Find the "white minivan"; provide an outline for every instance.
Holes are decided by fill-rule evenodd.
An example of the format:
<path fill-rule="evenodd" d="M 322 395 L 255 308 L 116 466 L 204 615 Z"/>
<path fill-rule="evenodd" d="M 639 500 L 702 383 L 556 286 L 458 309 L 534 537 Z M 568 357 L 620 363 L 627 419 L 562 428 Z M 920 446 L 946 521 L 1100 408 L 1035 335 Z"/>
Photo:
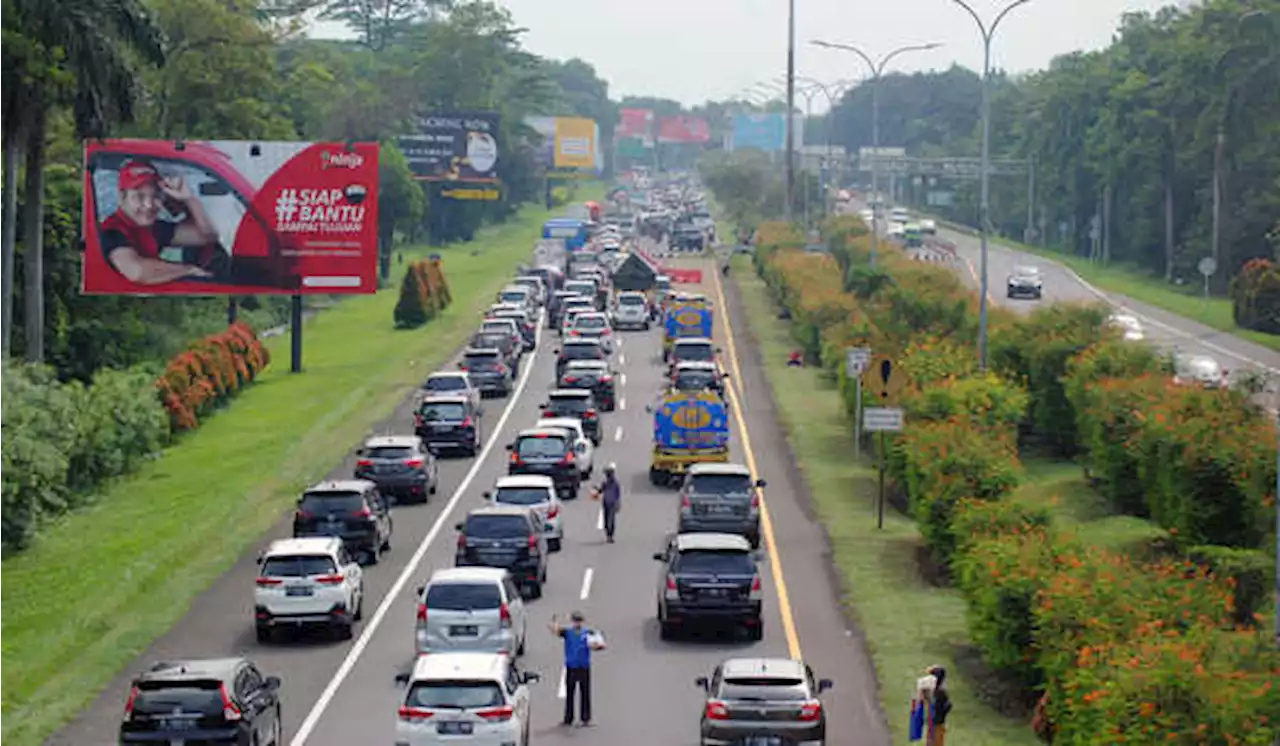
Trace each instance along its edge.
<path fill-rule="evenodd" d="M 397 713 L 396 746 L 427 746 L 473 744 L 480 746 L 526 745 L 530 743 L 531 699 L 528 685 L 541 680 L 538 673 L 520 671 L 513 657 L 494 653 L 458 652 L 418 657 L 408 678 L 406 692 Z"/>

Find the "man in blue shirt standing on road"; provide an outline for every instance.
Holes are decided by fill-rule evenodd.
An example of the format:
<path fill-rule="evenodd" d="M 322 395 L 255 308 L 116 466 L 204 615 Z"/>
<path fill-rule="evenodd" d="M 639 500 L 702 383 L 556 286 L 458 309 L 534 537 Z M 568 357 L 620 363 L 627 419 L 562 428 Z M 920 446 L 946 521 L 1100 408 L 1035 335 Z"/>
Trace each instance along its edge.
<path fill-rule="evenodd" d="M 575 690 L 580 694 L 580 721 L 582 726 L 589 726 L 591 721 L 591 684 L 590 680 L 591 650 L 603 650 L 603 645 L 593 631 L 584 626 L 585 616 L 579 611 L 574 611 L 570 617 L 571 625 L 566 627 L 560 623 L 558 616 L 553 615 L 551 622 L 551 632 L 564 640 L 565 696 L 565 705 L 563 725 L 570 726 L 574 724 L 574 708 Z"/>

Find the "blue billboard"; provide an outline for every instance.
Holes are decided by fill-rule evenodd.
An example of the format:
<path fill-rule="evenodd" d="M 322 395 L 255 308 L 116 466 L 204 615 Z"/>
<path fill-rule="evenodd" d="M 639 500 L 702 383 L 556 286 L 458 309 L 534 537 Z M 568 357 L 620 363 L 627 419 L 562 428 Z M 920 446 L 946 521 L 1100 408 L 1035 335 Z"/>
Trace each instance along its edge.
<path fill-rule="evenodd" d="M 785 115 L 781 113 L 753 113 L 749 114 L 735 114 L 733 118 L 732 149 L 753 148 L 766 152 L 779 152 L 785 150 L 786 128 Z"/>

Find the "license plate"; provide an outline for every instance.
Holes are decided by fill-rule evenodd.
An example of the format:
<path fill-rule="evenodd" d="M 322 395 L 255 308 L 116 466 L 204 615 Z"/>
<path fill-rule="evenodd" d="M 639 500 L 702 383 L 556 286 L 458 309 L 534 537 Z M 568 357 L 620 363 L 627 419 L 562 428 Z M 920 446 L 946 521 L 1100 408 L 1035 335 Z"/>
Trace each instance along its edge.
<path fill-rule="evenodd" d="M 448 432 L 452 430 L 453 426 L 449 424 L 438 424 L 430 426 L 433 432 Z"/>
<path fill-rule="evenodd" d="M 478 627 L 475 625 L 453 625 L 455 626 L 450 626 L 449 631 L 450 636 L 461 637 L 466 636 L 473 637 L 478 635 Z"/>
<path fill-rule="evenodd" d="M 750 736 L 742 740 L 741 746 L 783 746 L 783 740 L 781 736 Z"/>
<path fill-rule="evenodd" d="M 471 722 L 459 721 L 442 721 L 437 724 L 437 733 L 443 735 L 471 735 L 473 731 L 473 725 Z"/>
<path fill-rule="evenodd" d="M 734 512 L 733 507 L 726 505 L 711 505 L 706 508 L 708 513 L 719 514 L 730 514 Z"/>
<path fill-rule="evenodd" d="M 185 718 L 166 718 L 162 720 L 162 728 L 166 730 L 188 730 L 196 727 L 196 723 L 194 720 Z"/>
<path fill-rule="evenodd" d="M 725 589 L 714 588 L 712 589 L 707 589 L 705 592 L 706 595 L 713 597 L 722 597 L 728 594 Z"/>
<path fill-rule="evenodd" d="M 286 588 L 286 595 L 290 597 L 308 597 L 313 595 L 313 589 L 308 586 L 290 586 Z"/>
<path fill-rule="evenodd" d="M 185 741 L 180 739 L 172 739 L 168 742 L 170 746 L 185 746 Z"/>

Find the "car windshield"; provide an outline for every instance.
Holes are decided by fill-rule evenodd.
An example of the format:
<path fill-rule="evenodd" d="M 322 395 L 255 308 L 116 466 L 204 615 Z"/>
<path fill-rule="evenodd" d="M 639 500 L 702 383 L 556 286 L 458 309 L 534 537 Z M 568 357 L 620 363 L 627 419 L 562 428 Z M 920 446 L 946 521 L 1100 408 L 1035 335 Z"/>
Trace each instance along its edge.
<path fill-rule="evenodd" d="M 792 678 L 760 677 L 735 677 L 724 679 L 721 688 L 720 697 L 727 700 L 770 701 L 796 701 L 808 699 L 801 680 Z"/>
<path fill-rule="evenodd" d="M 522 290 L 520 291 L 512 290 L 510 291 L 504 291 L 500 296 L 501 301 L 505 303 L 524 303 L 528 292 Z"/>
<path fill-rule="evenodd" d="M 590 408 L 589 401 L 586 397 L 578 397 L 561 396 L 550 398 L 548 410 L 559 412 L 574 414 L 579 414 L 583 413 Z"/>
<path fill-rule="evenodd" d="M 496 583 L 470 583 L 448 582 L 432 584 L 427 590 L 424 603 L 430 609 L 453 611 L 497 610 L 501 605 L 501 597 Z"/>
<path fill-rule="evenodd" d="M 418 455 L 416 449 L 406 446 L 379 446 L 375 447 L 366 448 L 364 455 L 366 458 L 382 460 L 403 460 L 412 458 Z"/>
<path fill-rule="evenodd" d="M 138 694 L 133 701 L 133 712 L 138 715 L 169 715 L 185 713 L 207 715 L 220 714 L 223 710 L 223 704 L 220 692 L 220 681 L 192 681 L 179 683 L 171 682 L 143 682 L 138 685 Z"/>
<path fill-rule="evenodd" d="M 701 390 L 712 387 L 715 384 L 717 379 L 715 375 L 708 371 L 690 370 L 678 371 L 675 383 L 675 387 L 680 390 Z"/>
<path fill-rule="evenodd" d="M 620 306 L 639 306 L 644 305 L 645 299 L 640 296 L 630 296 L 624 295 L 619 297 L 618 302 Z"/>
<path fill-rule="evenodd" d="M 353 513 L 364 509 L 364 501 L 362 495 L 356 492 L 312 492 L 304 494 L 299 508 L 301 512 L 314 515 L 322 515 L 334 513 Z"/>
<path fill-rule="evenodd" d="M 464 363 L 469 369 L 476 370 L 481 370 L 498 366 L 500 363 L 500 357 L 495 354 L 467 354 L 464 359 Z"/>
<path fill-rule="evenodd" d="M 603 365 L 594 364 L 594 361 L 576 361 L 570 363 L 565 370 L 568 373 L 579 375 L 602 375 L 607 372 Z"/>
<path fill-rule="evenodd" d="M 691 477 L 691 491 L 700 494 L 746 494 L 752 489 L 752 481 L 748 476 L 742 475 L 708 474 L 702 474 Z"/>
<path fill-rule="evenodd" d="M 705 344 L 676 344 L 674 354 L 677 359 L 682 360 L 705 362 L 710 362 L 714 360 L 715 354 L 714 349 L 711 345 Z"/>
<path fill-rule="evenodd" d="M 504 487 L 498 489 L 494 496 L 495 503 L 523 506 L 529 506 L 549 502 L 551 498 L 547 489 L 538 487 Z"/>
<path fill-rule="evenodd" d="M 547 436 L 536 436 L 532 437 L 521 438 L 516 450 L 517 455 L 522 459 L 558 459 L 564 456 L 567 450 L 566 439 L 561 437 Z"/>
<path fill-rule="evenodd" d="M 602 356 L 602 350 L 597 344 L 567 344 L 563 347 L 561 357 L 567 360 L 580 359 L 600 359 Z"/>
<path fill-rule="evenodd" d="M 571 281 L 565 285 L 566 290 L 582 296 L 593 296 L 596 292 L 594 283 L 587 281 Z"/>
<path fill-rule="evenodd" d="M 1015 275 L 1022 277 L 1034 277 L 1040 274 L 1036 267 L 1019 267 L 1015 269 Z"/>
<path fill-rule="evenodd" d="M 720 575 L 739 574 L 751 575 L 755 570 L 752 558 L 748 553 L 740 551 L 696 550 L 688 550 L 680 553 L 676 563 L 676 571 L 682 573 L 691 573 Z"/>
<path fill-rule="evenodd" d="M 602 316 L 595 315 L 580 314 L 575 320 L 574 328 L 581 330 L 597 330 L 607 328 L 607 322 Z"/>
<path fill-rule="evenodd" d="M 469 516 L 465 526 L 465 533 L 468 537 L 490 539 L 519 537 L 529 535 L 529 522 L 521 515 L 492 515 L 482 514 Z"/>
<path fill-rule="evenodd" d="M 505 333 L 500 333 L 486 332 L 474 335 L 471 341 L 470 346 L 481 349 L 502 349 L 511 343 L 510 337 Z"/>
<path fill-rule="evenodd" d="M 295 555 L 293 556 L 273 556 L 266 559 L 262 566 L 260 574 L 265 577 L 278 578 L 299 578 L 332 574 L 337 570 L 332 558 L 324 555 Z"/>
<path fill-rule="evenodd" d="M 501 688 L 496 682 L 482 681 L 453 681 L 440 680 L 425 682 L 415 682 L 406 696 L 405 706 L 410 708 L 433 709 L 465 709 L 488 708 L 501 706 L 505 703 Z"/>
<path fill-rule="evenodd" d="M 427 391 L 436 392 L 442 392 L 463 391 L 467 389 L 468 385 L 464 378 L 454 376 L 431 378 L 427 380 L 423 388 Z"/>
<path fill-rule="evenodd" d="M 499 334 L 504 333 L 511 334 L 510 320 L 493 320 L 491 321 L 485 321 L 482 325 L 483 332 Z"/>
<path fill-rule="evenodd" d="M 427 401 L 419 408 L 419 413 L 427 422 L 459 421 L 466 418 L 466 407 L 458 402 L 439 402 Z"/>

